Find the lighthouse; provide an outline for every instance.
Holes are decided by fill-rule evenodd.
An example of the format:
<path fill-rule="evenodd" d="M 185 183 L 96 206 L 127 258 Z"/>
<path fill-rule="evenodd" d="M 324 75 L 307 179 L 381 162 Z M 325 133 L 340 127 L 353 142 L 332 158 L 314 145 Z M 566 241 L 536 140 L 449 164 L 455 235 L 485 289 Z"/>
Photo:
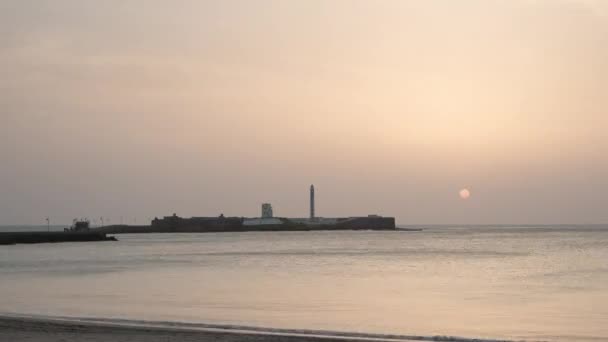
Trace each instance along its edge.
<path fill-rule="evenodd" d="M 311 221 L 314 220 L 315 216 L 315 194 L 314 185 L 311 185 L 310 188 L 310 219 Z"/>

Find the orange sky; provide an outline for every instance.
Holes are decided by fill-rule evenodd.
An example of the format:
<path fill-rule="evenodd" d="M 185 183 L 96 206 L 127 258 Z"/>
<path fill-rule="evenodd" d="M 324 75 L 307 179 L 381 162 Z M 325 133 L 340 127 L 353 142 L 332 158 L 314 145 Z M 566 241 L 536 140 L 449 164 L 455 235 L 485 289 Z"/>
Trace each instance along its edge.
<path fill-rule="evenodd" d="M 0 5 L 0 170 L 0 224 L 42 223 L 48 214 L 61 224 L 77 216 L 145 219 L 175 212 L 184 215 L 258 215 L 260 202 L 272 202 L 278 216 L 306 216 L 308 184 L 316 183 L 320 216 L 375 214 L 395 215 L 400 223 L 607 223 L 608 157 L 608 2 L 587 0 L 455 1 L 424 0 L 398 1 L 47 1 L 3 1 Z M 473 194 L 466 203 L 459 199 L 458 191 L 468 186 Z"/>

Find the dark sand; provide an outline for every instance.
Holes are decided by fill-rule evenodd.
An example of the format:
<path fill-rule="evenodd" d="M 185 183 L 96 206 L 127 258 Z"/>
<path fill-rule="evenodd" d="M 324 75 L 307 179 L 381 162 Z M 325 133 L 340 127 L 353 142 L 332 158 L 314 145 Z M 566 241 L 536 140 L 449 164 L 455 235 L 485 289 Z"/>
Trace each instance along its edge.
<path fill-rule="evenodd" d="M 93 342 L 104 341 L 129 342 L 167 342 L 171 341 L 190 342 L 223 341 L 227 342 L 240 341 L 250 342 L 259 341 L 281 342 L 368 341 L 408 341 L 408 339 L 377 339 L 313 336 L 298 336 L 258 332 L 252 332 L 201 330 L 196 330 L 114 325 L 83 322 L 67 321 L 48 319 L 13 317 L 6 317 L 0 316 L 0 341 L 54 342 L 89 341 Z"/>

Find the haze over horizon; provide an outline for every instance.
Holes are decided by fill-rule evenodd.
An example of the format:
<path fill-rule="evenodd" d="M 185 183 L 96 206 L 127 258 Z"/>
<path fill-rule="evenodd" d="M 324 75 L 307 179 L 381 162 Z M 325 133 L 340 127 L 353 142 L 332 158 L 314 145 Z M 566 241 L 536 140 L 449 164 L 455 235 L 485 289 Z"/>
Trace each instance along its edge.
<path fill-rule="evenodd" d="M 395 215 L 399 224 L 511 224 L 608 223 L 608 2 L 588 0 L 541 0 L 279 1 L 167 1 L 7 0 L 0 5 L 0 224 L 44 224 L 48 215 L 54 224 L 67 224 L 75 217 L 111 217 L 112 223 L 137 217 L 137 222 L 174 213 L 183 216 L 258 216 L 261 202 L 272 202 L 276 216 L 307 217 L 309 184 L 315 184 L 318 216 Z M 462 199 L 462 189 L 470 189 L 470 197 Z"/>

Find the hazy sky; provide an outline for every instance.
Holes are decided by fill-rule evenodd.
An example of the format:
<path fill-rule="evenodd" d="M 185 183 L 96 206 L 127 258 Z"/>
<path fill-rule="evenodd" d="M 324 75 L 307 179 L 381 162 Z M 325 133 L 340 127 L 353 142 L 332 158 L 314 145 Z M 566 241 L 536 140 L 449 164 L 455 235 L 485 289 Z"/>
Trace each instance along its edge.
<path fill-rule="evenodd" d="M 142 223 L 149 218 L 176 213 L 185 216 L 220 215 L 256 216 L 262 202 L 272 202 L 277 216 L 308 216 L 308 185 L 315 183 L 318 216 L 366 215 L 372 213 L 396 216 L 398 223 L 608 223 L 608 0 L 482 0 L 340 1 L 336 0 L 216 1 L 0 0 L 0 224 L 43 224 L 47 215 L 53 223 L 69 223 L 73 217 L 106 218 Z M 462 188 L 470 188 L 471 197 L 464 201 L 457 195 Z"/>

